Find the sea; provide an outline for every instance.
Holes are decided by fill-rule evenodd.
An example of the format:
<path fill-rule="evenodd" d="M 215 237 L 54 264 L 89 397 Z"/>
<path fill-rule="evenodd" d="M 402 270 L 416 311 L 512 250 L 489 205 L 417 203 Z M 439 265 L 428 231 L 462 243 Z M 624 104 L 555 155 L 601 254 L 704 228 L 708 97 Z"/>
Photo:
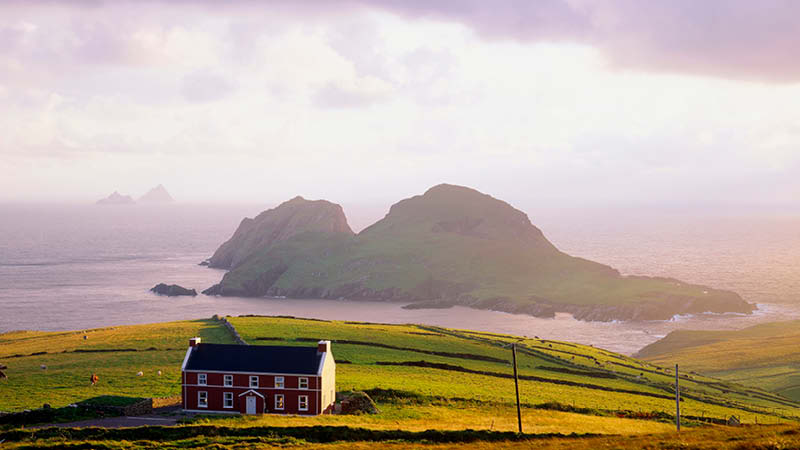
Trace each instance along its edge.
<path fill-rule="evenodd" d="M 609 264 L 625 274 L 664 276 L 736 291 L 759 308 L 754 314 L 704 314 L 674 317 L 668 321 L 616 322 L 582 322 L 562 313 L 551 319 L 458 307 L 438 310 L 405 310 L 401 304 L 339 300 L 198 297 L 161 297 L 148 291 L 157 283 L 175 283 L 200 291 L 218 282 L 225 272 L 198 265 L 232 234 L 243 217 L 252 217 L 270 205 L 210 205 L 178 204 L 165 205 L 0 204 L 0 333 L 16 330 L 79 330 L 110 326 L 247 314 L 276 315 L 384 323 L 417 323 L 579 342 L 631 355 L 675 329 L 737 329 L 765 322 L 800 318 L 800 213 L 761 211 L 746 213 L 668 209 L 619 208 L 615 209 L 588 208 L 527 210 L 531 219 L 558 248 L 570 254 Z"/>

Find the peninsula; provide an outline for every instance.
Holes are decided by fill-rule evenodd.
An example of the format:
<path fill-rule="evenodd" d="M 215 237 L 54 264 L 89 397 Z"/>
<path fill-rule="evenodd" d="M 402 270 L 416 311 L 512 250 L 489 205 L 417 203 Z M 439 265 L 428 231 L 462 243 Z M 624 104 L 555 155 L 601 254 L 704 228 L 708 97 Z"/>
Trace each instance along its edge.
<path fill-rule="evenodd" d="M 666 320 L 677 314 L 738 312 L 749 313 L 756 309 L 735 293 L 673 279 L 622 275 L 614 268 L 560 252 L 524 214 L 505 202 L 467 187 L 441 184 L 420 195 L 397 202 L 384 218 L 357 234 L 350 229 L 341 206 L 324 200 L 312 201 L 297 197 L 251 219 L 244 219 L 232 237 L 219 248 L 209 260 L 209 267 L 229 270 L 220 282 L 203 292 L 209 295 L 257 297 L 265 296 L 407 302 L 407 308 L 444 308 L 456 305 L 552 318 L 557 312 L 572 313 L 578 320 L 599 321 L 626 320 Z"/>

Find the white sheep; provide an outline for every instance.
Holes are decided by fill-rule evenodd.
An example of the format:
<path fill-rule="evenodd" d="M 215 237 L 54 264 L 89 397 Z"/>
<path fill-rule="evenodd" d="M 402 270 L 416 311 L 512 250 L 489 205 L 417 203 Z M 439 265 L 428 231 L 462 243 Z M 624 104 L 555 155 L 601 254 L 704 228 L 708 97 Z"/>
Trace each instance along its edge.
<path fill-rule="evenodd" d="M 143 372 L 141 371 L 139 371 L 136 375 L 140 377 L 143 376 Z"/>
<path fill-rule="evenodd" d="M 157 373 L 159 375 L 157 376 L 161 376 L 162 375 L 162 371 L 160 370 L 159 369 Z"/>

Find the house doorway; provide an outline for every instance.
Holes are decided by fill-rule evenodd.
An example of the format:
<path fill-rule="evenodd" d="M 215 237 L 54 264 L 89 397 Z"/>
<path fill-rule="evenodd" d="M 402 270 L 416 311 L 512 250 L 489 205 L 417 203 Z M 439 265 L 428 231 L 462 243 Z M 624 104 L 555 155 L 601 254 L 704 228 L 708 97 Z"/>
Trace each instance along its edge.
<path fill-rule="evenodd" d="M 256 408 L 257 401 L 255 396 L 247 396 L 246 399 L 246 414 L 251 415 L 253 415 L 257 413 Z"/>

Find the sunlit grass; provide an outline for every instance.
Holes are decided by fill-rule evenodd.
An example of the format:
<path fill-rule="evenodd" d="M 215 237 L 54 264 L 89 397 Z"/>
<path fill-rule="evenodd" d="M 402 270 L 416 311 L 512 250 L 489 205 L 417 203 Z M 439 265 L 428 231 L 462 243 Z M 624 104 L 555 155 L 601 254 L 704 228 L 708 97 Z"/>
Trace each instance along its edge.
<path fill-rule="evenodd" d="M 568 343 L 424 326 L 369 324 L 268 317 L 234 317 L 229 319 L 250 344 L 315 345 L 316 339 L 332 339 L 337 364 L 337 387 L 338 391 L 385 389 L 421 396 L 421 400 L 408 403 L 379 402 L 381 413 L 375 416 L 236 419 L 245 424 L 251 420 L 324 423 L 345 425 L 413 429 L 424 427 L 505 429 L 514 425 L 515 399 L 509 344 L 517 341 L 519 373 L 523 377 L 519 383 L 526 423 L 546 429 L 603 431 L 603 426 L 622 420 L 627 429 L 649 432 L 659 431 L 664 423 L 613 418 L 617 412 L 674 414 L 673 374 L 657 366 L 600 349 Z M 99 395 L 120 395 L 136 397 L 176 397 L 180 395 L 180 365 L 185 353 L 188 338 L 199 334 L 205 342 L 231 343 L 230 334 L 215 320 L 190 321 L 59 333 L 20 332 L 0 335 L 2 362 L 9 365 L 7 380 L 0 381 L 0 410 L 16 410 L 39 407 L 45 403 L 58 407 Z M 735 414 L 746 422 L 771 423 L 800 415 L 800 408 L 762 391 L 746 389 L 698 375 L 682 380 L 683 392 L 682 412 L 687 416 L 725 418 Z M 557 403 L 567 407 L 587 410 L 589 416 L 532 408 L 545 403 Z M 89 386 L 89 375 L 96 372 L 101 379 L 97 386 Z M 440 368 L 385 364 L 440 364 Z M 106 352 L 83 352 L 79 350 L 114 350 Z"/>

